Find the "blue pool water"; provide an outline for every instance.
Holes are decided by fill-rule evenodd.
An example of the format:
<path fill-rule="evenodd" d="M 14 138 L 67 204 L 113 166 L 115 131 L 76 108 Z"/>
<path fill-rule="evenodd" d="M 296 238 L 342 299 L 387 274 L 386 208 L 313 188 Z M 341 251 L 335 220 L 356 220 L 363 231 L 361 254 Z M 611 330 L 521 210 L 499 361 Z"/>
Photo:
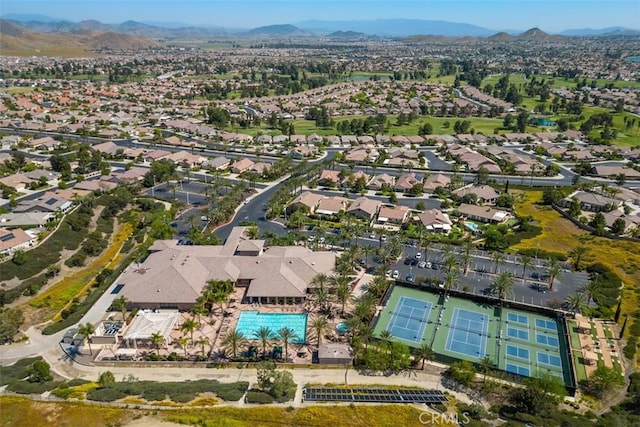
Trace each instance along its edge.
<path fill-rule="evenodd" d="M 260 313 L 256 311 L 241 311 L 235 331 L 241 332 L 247 339 L 253 339 L 256 331 L 263 327 L 269 327 L 276 336 L 279 330 L 284 327 L 288 327 L 292 329 L 297 336 L 292 342 L 306 342 L 306 334 L 307 314 L 281 313 Z"/>
<path fill-rule="evenodd" d="M 341 322 L 336 325 L 336 331 L 341 334 L 348 332 L 349 328 L 347 324 L 345 322 Z"/>
<path fill-rule="evenodd" d="M 474 232 L 476 232 L 479 230 L 479 226 L 478 225 L 474 223 L 469 221 L 465 221 L 464 224 L 467 228 Z"/>

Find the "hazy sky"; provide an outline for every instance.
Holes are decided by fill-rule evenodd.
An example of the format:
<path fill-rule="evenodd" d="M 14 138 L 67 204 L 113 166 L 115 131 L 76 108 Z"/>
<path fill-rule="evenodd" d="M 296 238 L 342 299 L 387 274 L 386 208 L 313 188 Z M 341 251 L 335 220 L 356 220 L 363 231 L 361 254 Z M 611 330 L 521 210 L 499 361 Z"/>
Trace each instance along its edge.
<path fill-rule="evenodd" d="M 360 20 L 390 18 L 410 18 L 469 23 L 497 30 L 509 29 L 522 30 L 537 26 L 544 30 L 553 32 L 573 28 L 622 26 L 630 28 L 640 28 L 640 0 L 488 0 L 320 0 L 266 0 L 260 1 L 228 0 L 1 0 L 0 14 L 37 14 L 74 21 L 93 19 L 107 23 L 119 23 L 128 20 L 164 22 L 180 22 L 190 24 L 245 28 L 274 24 L 293 23 L 310 19 L 331 20 Z"/>

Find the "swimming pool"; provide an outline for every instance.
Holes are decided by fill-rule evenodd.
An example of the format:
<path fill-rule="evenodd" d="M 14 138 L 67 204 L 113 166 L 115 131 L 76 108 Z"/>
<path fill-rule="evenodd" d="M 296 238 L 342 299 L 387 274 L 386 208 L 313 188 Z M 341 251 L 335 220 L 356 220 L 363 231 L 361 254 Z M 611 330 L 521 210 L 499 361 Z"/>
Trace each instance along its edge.
<path fill-rule="evenodd" d="M 341 334 L 348 332 L 349 328 L 349 327 L 346 322 L 341 322 L 336 325 L 336 331 Z"/>
<path fill-rule="evenodd" d="M 261 313 L 257 311 L 242 311 L 237 322 L 236 331 L 240 332 L 248 339 L 252 339 L 256 336 L 254 334 L 262 327 L 269 327 L 276 336 L 279 330 L 284 327 L 288 327 L 292 329 L 298 337 L 290 341 L 292 342 L 306 342 L 306 334 L 307 314 L 279 313 Z"/>
<path fill-rule="evenodd" d="M 479 228 L 479 226 L 478 225 L 474 223 L 469 221 L 465 221 L 464 224 L 467 228 L 474 232 L 478 232 Z"/>

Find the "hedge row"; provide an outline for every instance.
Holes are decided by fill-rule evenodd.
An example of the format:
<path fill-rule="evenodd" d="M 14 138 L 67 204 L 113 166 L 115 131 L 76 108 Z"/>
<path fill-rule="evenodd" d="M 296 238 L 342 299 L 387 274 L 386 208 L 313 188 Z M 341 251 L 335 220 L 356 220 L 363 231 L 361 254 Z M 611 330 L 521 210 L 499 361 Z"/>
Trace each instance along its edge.
<path fill-rule="evenodd" d="M 35 357 L 31 358 L 20 359 L 12 365 L 8 366 L 0 366 L 0 386 L 5 385 L 15 380 L 20 380 L 25 378 L 29 376 L 29 369 L 33 363 L 37 361 L 42 360 L 42 357 Z"/>
<path fill-rule="evenodd" d="M 225 383 L 221 383 L 216 380 L 204 380 L 175 382 L 131 381 L 118 382 L 111 386 L 92 390 L 87 393 L 87 399 L 97 401 L 111 401 L 123 398 L 127 396 L 138 396 L 148 401 L 161 401 L 168 398 L 175 402 L 184 403 L 193 400 L 198 394 L 208 392 L 214 393 L 221 399 L 228 401 L 237 401 L 242 397 L 248 388 L 248 382 Z"/>

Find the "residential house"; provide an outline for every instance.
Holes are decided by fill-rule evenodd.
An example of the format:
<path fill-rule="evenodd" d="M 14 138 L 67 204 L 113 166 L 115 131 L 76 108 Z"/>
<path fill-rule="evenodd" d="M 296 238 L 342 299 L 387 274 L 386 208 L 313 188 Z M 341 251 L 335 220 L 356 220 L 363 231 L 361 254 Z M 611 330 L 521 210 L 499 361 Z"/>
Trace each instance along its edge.
<path fill-rule="evenodd" d="M 209 158 L 204 162 L 202 166 L 211 170 L 216 170 L 220 171 L 228 168 L 231 162 L 229 158 L 222 156 L 214 158 Z"/>
<path fill-rule="evenodd" d="M 34 139 L 27 142 L 27 146 L 33 149 L 43 151 L 51 151 L 61 146 L 61 142 L 51 137 L 50 136 Z"/>
<path fill-rule="evenodd" d="M 69 210 L 73 205 L 73 201 L 65 199 L 51 192 L 47 192 L 40 198 L 33 200 L 22 200 L 12 211 L 16 213 L 37 212 L 59 213 L 63 213 Z"/>
<path fill-rule="evenodd" d="M 267 172 L 271 168 L 271 164 L 264 162 L 256 162 L 249 170 L 249 172 L 252 172 L 260 176 L 261 176 Z"/>
<path fill-rule="evenodd" d="M 475 194 L 477 198 L 479 204 L 486 204 L 495 205 L 500 193 L 492 187 L 488 185 L 482 185 L 478 186 L 474 185 L 470 185 L 456 190 L 453 193 L 462 198 L 466 195 L 471 194 Z"/>
<path fill-rule="evenodd" d="M 119 149 L 124 153 L 123 148 L 117 145 L 111 141 L 106 141 L 106 142 L 94 145 L 91 148 L 96 151 L 100 152 L 102 154 L 110 156 L 115 156 Z"/>
<path fill-rule="evenodd" d="M 347 198 L 339 196 L 333 196 L 331 197 L 327 197 L 320 200 L 315 211 L 316 214 L 325 215 L 338 215 L 339 212 L 344 211 L 348 208 L 351 201 Z"/>
<path fill-rule="evenodd" d="M 384 205 L 380 207 L 378 215 L 378 223 L 387 224 L 385 223 L 398 224 L 402 224 L 408 220 L 410 210 L 409 207 L 402 205 L 394 206 L 390 206 Z"/>
<path fill-rule="evenodd" d="M 370 220 L 377 214 L 379 209 L 381 205 L 381 202 L 377 200 L 366 198 L 368 197 L 360 197 L 356 199 L 347 210 L 347 213 L 351 214 L 359 218 L 364 219 Z"/>
<path fill-rule="evenodd" d="M 8 255 L 18 250 L 26 249 L 36 244 L 37 238 L 30 235 L 22 229 L 18 228 L 12 229 L 10 230 L 0 226 L 0 254 L 4 255 Z"/>
<path fill-rule="evenodd" d="M 48 212 L 34 212 L 16 213 L 12 212 L 10 213 L 0 214 L 0 226 L 9 229 L 15 228 L 44 227 L 49 222 L 55 220 L 56 215 Z"/>
<path fill-rule="evenodd" d="M 24 192 L 33 180 L 22 174 L 16 173 L 18 174 L 14 174 L 4 177 L 0 178 L 0 183 L 8 187 L 14 188 L 18 192 Z"/>
<path fill-rule="evenodd" d="M 424 186 L 423 190 L 428 193 L 432 193 L 438 188 L 448 188 L 452 180 L 448 176 L 441 174 L 430 174 L 424 181 Z"/>
<path fill-rule="evenodd" d="M 582 210 L 593 212 L 608 212 L 621 206 L 622 202 L 620 200 L 594 193 L 579 190 L 574 192 L 565 198 L 559 201 L 559 205 L 566 208 L 569 208 L 573 202 L 573 198 L 576 198 L 580 203 Z"/>
<path fill-rule="evenodd" d="M 395 191 L 397 191 L 405 193 L 412 189 L 414 185 L 418 184 L 422 182 L 422 177 L 417 175 L 413 172 L 409 173 L 405 173 L 399 176 L 394 186 Z"/>
<path fill-rule="evenodd" d="M 361 180 L 365 183 L 365 187 L 367 182 L 369 182 L 370 176 L 365 173 L 365 172 L 358 170 L 354 172 L 347 175 L 342 181 L 342 187 L 349 187 L 359 180 Z"/>
<path fill-rule="evenodd" d="M 350 366 L 353 362 L 353 350 L 348 344 L 338 343 L 328 343 L 319 345 L 317 355 L 319 364 L 328 365 Z"/>
<path fill-rule="evenodd" d="M 431 209 L 419 214 L 418 215 L 419 220 L 428 231 L 436 233 L 442 233 L 447 234 L 451 230 L 452 222 L 447 214 L 437 209 Z"/>
<path fill-rule="evenodd" d="M 508 212 L 495 209 L 487 206 L 483 206 L 467 204 L 461 204 L 457 210 L 462 216 L 471 220 L 487 223 L 501 223 L 507 220 L 511 216 Z"/>
<path fill-rule="evenodd" d="M 317 181 L 319 185 L 330 187 L 336 187 L 341 181 L 341 175 L 340 171 L 325 169 L 323 169 Z"/>
<path fill-rule="evenodd" d="M 300 194 L 288 205 L 297 208 L 301 207 L 305 207 L 308 212 L 312 214 L 314 213 L 318 204 L 325 196 L 321 194 L 315 193 L 309 191 L 305 191 Z"/>
<path fill-rule="evenodd" d="M 232 164 L 230 169 L 233 173 L 240 174 L 248 170 L 252 167 L 253 167 L 254 163 L 251 159 L 247 158 L 243 158 L 243 159 L 237 161 Z"/>
<path fill-rule="evenodd" d="M 366 188 L 372 190 L 378 191 L 385 187 L 394 188 L 396 178 L 394 176 L 384 173 L 375 176 L 368 182 Z"/>
<path fill-rule="evenodd" d="M 600 177 L 615 177 L 619 175 L 622 175 L 629 179 L 635 180 L 640 179 L 640 172 L 632 168 L 626 166 L 616 165 L 595 165 L 594 168 L 595 174 Z"/>

